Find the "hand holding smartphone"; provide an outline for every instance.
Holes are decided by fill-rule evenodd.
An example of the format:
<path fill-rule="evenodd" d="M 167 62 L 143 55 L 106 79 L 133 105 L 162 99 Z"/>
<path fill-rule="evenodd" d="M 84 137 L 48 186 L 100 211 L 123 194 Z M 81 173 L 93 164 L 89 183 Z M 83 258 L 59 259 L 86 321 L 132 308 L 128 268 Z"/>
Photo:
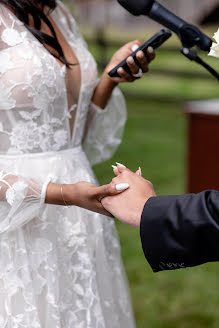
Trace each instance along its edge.
<path fill-rule="evenodd" d="M 170 38 L 172 34 L 170 30 L 167 30 L 163 29 L 157 33 L 144 43 L 137 49 L 128 56 L 115 67 L 107 74 L 111 77 L 119 77 L 119 75 L 117 72 L 117 71 L 121 66 L 126 72 L 130 72 L 129 68 L 126 62 L 128 57 L 132 57 L 136 63 L 137 65 L 138 63 L 138 61 L 136 57 L 137 52 L 141 50 L 142 51 L 143 51 L 147 58 L 147 52 L 146 52 L 148 47 L 153 47 L 151 48 L 156 49 L 161 46 L 164 42 Z"/>

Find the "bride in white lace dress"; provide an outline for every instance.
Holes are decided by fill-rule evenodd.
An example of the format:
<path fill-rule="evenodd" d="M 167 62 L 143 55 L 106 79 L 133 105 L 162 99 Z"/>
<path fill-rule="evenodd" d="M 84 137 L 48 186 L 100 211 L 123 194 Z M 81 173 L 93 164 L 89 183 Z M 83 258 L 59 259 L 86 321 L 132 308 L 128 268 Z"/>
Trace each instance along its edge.
<path fill-rule="evenodd" d="M 125 104 L 120 91 L 115 86 L 119 79 L 108 81 L 107 73 L 98 84 L 96 65 L 77 29 L 76 23 L 62 3 L 58 1 L 56 8 L 47 15 L 54 27 L 58 39 L 68 62 L 77 65 L 66 67 L 58 56 L 52 56 L 52 48 L 42 44 L 25 24 L 11 11 L 4 4 L 0 5 L 0 172 L 0 328 L 134 328 L 134 323 L 131 305 L 120 255 L 120 248 L 115 229 L 113 220 L 101 215 L 79 207 L 51 205 L 46 203 L 63 204 L 54 194 L 49 194 L 48 190 L 56 186 L 62 187 L 82 181 L 97 183 L 90 166 L 110 157 L 120 141 L 126 117 Z M 111 66 L 120 61 L 134 43 L 130 43 L 114 56 Z M 135 79 L 121 70 L 121 81 L 129 81 Z M 42 20 L 42 30 L 49 35 L 48 25 Z M 69 201 L 67 193 L 62 189 L 60 197 L 66 197 L 65 202 Z M 133 73 L 137 68 L 130 63 Z M 146 71 L 146 63 L 141 67 Z M 82 192 L 78 197 L 84 197 Z"/>

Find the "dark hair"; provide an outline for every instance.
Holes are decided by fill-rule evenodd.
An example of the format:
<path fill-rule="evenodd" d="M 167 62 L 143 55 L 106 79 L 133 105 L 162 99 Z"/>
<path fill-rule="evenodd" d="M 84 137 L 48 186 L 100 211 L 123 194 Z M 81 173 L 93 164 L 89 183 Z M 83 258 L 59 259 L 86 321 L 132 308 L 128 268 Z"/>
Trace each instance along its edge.
<path fill-rule="evenodd" d="M 43 44 L 50 46 L 55 52 L 49 50 L 52 55 L 57 58 L 62 62 L 68 67 L 70 65 L 66 59 L 63 52 L 62 48 L 58 41 L 55 31 L 52 25 L 43 11 L 46 5 L 49 9 L 48 13 L 55 9 L 57 5 L 56 0 L 0 0 L 0 2 L 4 4 L 11 9 L 18 19 L 23 22 L 27 29 Z M 44 21 L 49 28 L 52 34 L 52 36 L 49 35 L 40 31 L 41 25 L 41 21 Z M 33 17 L 34 27 L 29 26 L 29 15 Z"/>

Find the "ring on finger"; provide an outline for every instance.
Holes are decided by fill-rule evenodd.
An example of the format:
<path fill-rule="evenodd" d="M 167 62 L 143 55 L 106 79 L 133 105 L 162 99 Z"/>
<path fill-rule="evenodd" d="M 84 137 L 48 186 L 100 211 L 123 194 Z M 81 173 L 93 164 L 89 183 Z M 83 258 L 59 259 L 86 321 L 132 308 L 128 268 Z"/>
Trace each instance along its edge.
<path fill-rule="evenodd" d="M 132 73 L 132 76 L 137 78 L 142 77 L 143 73 L 142 69 L 140 67 L 139 70 L 136 74 Z"/>

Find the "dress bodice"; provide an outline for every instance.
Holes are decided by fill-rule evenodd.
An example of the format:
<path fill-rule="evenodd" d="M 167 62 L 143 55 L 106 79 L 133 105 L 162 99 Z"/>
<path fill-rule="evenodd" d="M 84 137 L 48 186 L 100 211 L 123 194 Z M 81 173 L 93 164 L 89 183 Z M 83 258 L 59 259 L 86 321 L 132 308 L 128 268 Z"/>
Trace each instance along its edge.
<path fill-rule="evenodd" d="M 123 97 L 119 89 L 115 88 L 104 110 L 100 109 L 91 102 L 94 89 L 97 83 L 96 65 L 77 29 L 76 23 L 62 3 L 58 1 L 58 6 L 50 15 L 76 56 L 80 66 L 70 71 L 59 63 L 46 49 L 4 5 L 0 4 L 0 255 L 0 327 L 11 328 L 73 328 L 131 328 L 135 327 L 123 270 L 121 263 L 119 245 L 112 220 L 98 214 L 74 206 L 68 207 L 44 204 L 47 186 L 50 181 L 57 183 L 74 183 L 85 181 L 96 184 L 90 164 L 95 164 L 109 158 L 120 143 L 126 118 L 126 109 Z M 69 128 L 74 116 L 73 131 Z"/>
<path fill-rule="evenodd" d="M 75 70 L 76 74 L 80 73 L 81 87 L 68 84 L 68 68 L 59 65 L 57 61 L 31 33 L 15 15 L 2 5 L 0 7 L 0 91 L 1 96 L 0 107 L 0 136 L 1 140 L 0 149 L 0 154 L 12 154 L 35 153 L 61 150 L 80 145 L 84 134 L 84 129 L 91 99 L 97 79 L 96 64 L 88 50 L 85 43 L 77 29 L 76 23 L 66 10 L 62 3 L 58 2 L 56 9 L 51 13 L 51 17 L 55 22 L 66 40 L 72 48 L 81 68 Z M 70 129 L 69 120 L 73 111 L 75 119 L 72 132 Z M 80 90 L 79 94 L 75 97 L 75 89 Z M 71 69 L 71 75 L 74 75 L 74 65 Z"/>

